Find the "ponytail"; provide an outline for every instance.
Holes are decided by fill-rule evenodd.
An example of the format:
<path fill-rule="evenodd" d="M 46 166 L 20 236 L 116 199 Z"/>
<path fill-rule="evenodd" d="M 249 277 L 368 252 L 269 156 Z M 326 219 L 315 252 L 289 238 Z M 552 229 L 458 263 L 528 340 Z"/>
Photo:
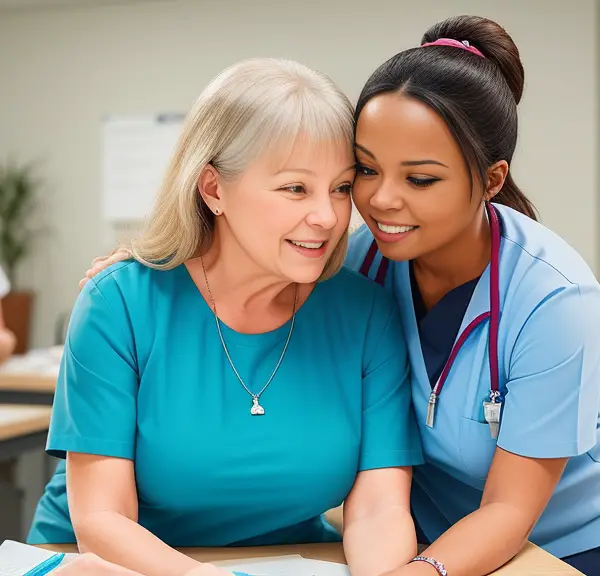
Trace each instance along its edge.
<path fill-rule="evenodd" d="M 493 199 L 494 202 L 511 208 L 527 216 L 532 219 L 537 221 L 537 212 L 535 206 L 517 186 L 509 172 L 502 188 Z"/>

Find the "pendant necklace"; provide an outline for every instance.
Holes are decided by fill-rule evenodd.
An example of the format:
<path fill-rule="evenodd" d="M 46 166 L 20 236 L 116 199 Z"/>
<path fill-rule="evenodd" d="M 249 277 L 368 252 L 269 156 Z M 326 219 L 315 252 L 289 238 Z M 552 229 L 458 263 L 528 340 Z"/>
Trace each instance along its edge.
<path fill-rule="evenodd" d="M 260 391 L 256 394 L 251 391 L 245 383 L 238 372 L 232 360 L 222 334 L 215 301 L 209 284 L 206 271 L 202 257 L 200 257 L 201 264 L 203 270 L 206 287 L 211 300 L 212 308 L 216 323 L 217 329 L 222 346 L 229 363 L 232 369 L 242 386 L 252 399 L 252 405 L 250 411 L 251 415 L 256 416 L 265 414 L 265 409 L 260 403 L 260 398 L 271 383 L 275 376 L 282 362 L 285 355 L 293 332 L 295 321 L 298 292 L 298 283 L 295 284 L 293 306 L 292 314 L 289 331 L 280 357 L 271 375 L 266 383 Z"/>

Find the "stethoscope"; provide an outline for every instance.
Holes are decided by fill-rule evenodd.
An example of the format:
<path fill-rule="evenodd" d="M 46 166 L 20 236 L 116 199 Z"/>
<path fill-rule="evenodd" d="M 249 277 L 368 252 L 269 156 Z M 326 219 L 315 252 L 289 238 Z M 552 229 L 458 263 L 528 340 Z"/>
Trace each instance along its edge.
<path fill-rule="evenodd" d="M 490 286 L 489 295 L 491 309 L 476 317 L 460 334 L 454 344 L 440 376 L 433 388 L 428 402 L 426 424 L 429 428 L 433 428 L 435 421 L 435 412 L 441 393 L 458 353 L 472 332 L 481 324 L 489 318 L 490 322 L 488 341 L 490 375 L 491 387 L 489 397 L 483 404 L 484 408 L 484 417 L 489 425 L 492 438 L 497 438 L 499 430 L 500 418 L 503 399 L 499 387 L 498 350 L 498 343 L 500 312 L 499 279 L 499 260 L 501 235 L 499 218 L 496 210 L 491 203 L 486 202 L 486 210 L 490 224 L 491 239 Z M 359 271 L 367 277 L 378 250 L 375 239 L 371 244 Z M 382 257 L 375 276 L 375 281 L 383 287 L 389 265 L 389 259 Z"/>

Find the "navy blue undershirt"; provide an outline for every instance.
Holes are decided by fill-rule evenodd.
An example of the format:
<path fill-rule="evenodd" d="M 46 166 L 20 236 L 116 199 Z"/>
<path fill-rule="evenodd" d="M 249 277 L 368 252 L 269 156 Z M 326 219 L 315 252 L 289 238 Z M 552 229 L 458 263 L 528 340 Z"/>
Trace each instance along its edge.
<path fill-rule="evenodd" d="M 422 352 L 430 384 L 434 386 L 441 374 L 452 349 L 479 277 L 469 281 L 455 288 L 448 293 L 428 311 L 422 297 L 414 273 L 413 265 L 411 261 L 409 265 L 411 287 L 414 309 L 419 333 Z"/>

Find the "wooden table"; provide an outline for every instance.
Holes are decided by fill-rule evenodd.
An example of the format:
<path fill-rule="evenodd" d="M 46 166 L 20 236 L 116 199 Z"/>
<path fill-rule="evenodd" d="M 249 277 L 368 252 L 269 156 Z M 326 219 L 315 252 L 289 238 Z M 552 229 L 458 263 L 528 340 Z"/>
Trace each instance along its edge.
<path fill-rule="evenodd" d="M 41 406 L 0 404 L 0 462 L 10 460 L 15 458 L 25 451 L 39 449 L 44 449 L 50 420 L 51 407 Z"/>
<path fill-rule="evenodd" d="M 299 554 L 308 558 L 341 562 L 345 562 L 341 544 L 311 544 L 307 545 L 272 547 L 182 549 L 183 552 L 201 561 L 214 561 L 293 554 Z M 581 573 L 532 544 L 527 544 L 519 555 L 504 567 L 493 574 L 498 576 L 575 576 Z M 47 400 L 54 395 L 56 377 L 31 373 L 12 374 L 0 372 L 0 401 L 7 394 L 12 394 L 11 398 Z M 22 407 L 28 411 L 29 417 L 25 417 L 20 423 L 15 422 L 11 427 L 2 427 L 2 405 L 0 405 L 0 460 L 2 460 L 2 451 L 7 439 L 3 440 L 3 429 L 5 435 L 14 434 L 20 430 L 36 444 L 43 448 L 50 415 L 50 408 L 37 407 L 40 412 L 35 413 L 31 412 L 32 406 Z M 328 515 L 331 523 L 341 528 L 341 510 L 337 509 Z M 74 545 L 51 545 L 44 548 L 58 551 L 77 552 Z M 16 410 L 21 407 L 13 406 Z"/>
<path fill-rule="evenodd" d="M 24 355 L 13 357 L 0 367 L 0 403 L 35 404 L 48 405 L 52 404 L 56 387 L 56 382 L 62 347 L 55 347 L 42 350 L 36 350 Z"/>
<path fill-rule="evenodd" d="M 306 558 L 336 562 L 345 563 L 344 553 L 341 544 L 308 544 L 300 545 L 241 548 L 182 548 L 182 552 L 200 561 L 207 562 L 229 561 L 239 559 L 298 554 Z M 495 576 L 577 576 L 581 573 L 532 544 L 528 544 L 519 555 L 502 568 L 492 574 Z M 72 545 L 49 545 L 42 547 L 59 552 L 77 552 L 76 547 Z"/>
<path fill-rule="evenodd" d="M 17 484 L 16 475 L 16 465 L 18 458 L 26 452 L 34 450 L 44 450 L 50 420 L 51 408 L 43 406 L 0 405 L 0 542 L 7 538 L 16 539 L 20 538 L 23 532 L 22 521 L 22 503 L 23 493 Z"/>
<path fill-rule="evenodd" d="M 56 377 L 44 376 L 33 374 L 0 374 L 0 402 L 14 404 L 24 404 L 52 405 L 53 400 L 56 387 Z"/>

